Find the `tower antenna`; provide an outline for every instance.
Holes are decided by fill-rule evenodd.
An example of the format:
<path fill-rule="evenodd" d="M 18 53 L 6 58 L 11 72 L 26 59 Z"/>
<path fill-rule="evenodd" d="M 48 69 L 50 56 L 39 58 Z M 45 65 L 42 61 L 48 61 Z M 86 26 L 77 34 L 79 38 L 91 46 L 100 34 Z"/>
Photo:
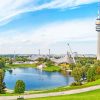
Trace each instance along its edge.
<path fill-rule="evenodd" d="M 100 0 L 98 0 L 98 20 L 100 17 Z"/>

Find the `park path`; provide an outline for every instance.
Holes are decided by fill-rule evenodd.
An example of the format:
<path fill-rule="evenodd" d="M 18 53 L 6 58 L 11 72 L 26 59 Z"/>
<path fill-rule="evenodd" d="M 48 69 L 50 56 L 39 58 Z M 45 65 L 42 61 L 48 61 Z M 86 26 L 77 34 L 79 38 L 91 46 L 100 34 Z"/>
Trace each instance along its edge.
<path fill-rule="evenodd" d="M 67 95 L 80 93 L 94 90 L 99 89 L 100 89 L 100 85 L 96 85 L 98 86 L 93 86 L 85 88 L 72 90 L 65 91 L 59 92 L 46 93 L 38 94 L 34 94 L 24 95 L 20 95 L 26 99 L 33 98 L 45 97 L 52 96 L 66 95 Z M 0 100 L 16 100 L 18 96 L 0 96 Z"/>

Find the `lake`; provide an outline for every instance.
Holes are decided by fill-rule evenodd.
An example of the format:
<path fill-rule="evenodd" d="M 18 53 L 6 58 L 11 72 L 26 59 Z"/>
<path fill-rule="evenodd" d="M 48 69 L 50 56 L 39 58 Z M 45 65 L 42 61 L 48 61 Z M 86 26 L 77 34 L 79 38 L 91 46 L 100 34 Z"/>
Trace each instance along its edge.
<path fill-rule="evenodd" d="M 23 80 L 25 82 L 26 86 L 26 90 L 37 90 L 48 89 L 52 89 L 58 87 L 70 85 L 74 80 L 73 77 L 65 75 L 61 74 L 63 73 L 57 72 L 48 72 L 39 70 L 35 68 L 15 68 L 17 69 L 12 69 L 12 71 L 10 70 L 6 70 L 5 73 L 4 82 L 6 83 L 6 87 L 9 89 L 14 89 L 15 84 L 17 80 Z"/>

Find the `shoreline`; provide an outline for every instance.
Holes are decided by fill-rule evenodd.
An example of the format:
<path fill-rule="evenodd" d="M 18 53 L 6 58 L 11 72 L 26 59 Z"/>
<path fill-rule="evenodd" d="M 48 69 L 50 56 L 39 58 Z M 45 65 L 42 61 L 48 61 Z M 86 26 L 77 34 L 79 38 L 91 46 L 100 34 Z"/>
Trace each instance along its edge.
<path fill-rule="evenodd" d="M 56 88 L 49 90 L 41 90 L 43 91 L 39 90 L 35 90 L 25 91 L 26 92 L 22 94 L 36 94 L 45 93 L 49 93 L 53 92 L 51 93 L 59 92 L 72 90 L 85 88 L 93 86 L 97 86 L 100 85 L 100 79 L 97 80 L 93 82 L 89 82 L 84 84 L 85 85 L 77 86 L 65 86 Z M 13 94 L 9 93 L 8 95 L 8 96 L 15 95 L 20 95 L 18 94 L 11 93 Z M 10 91 L 11 92 L 15 90 L 8 89 L 7 88 L 8 92 Z M 8 94 L 2 94 L 6 96 Z"/>
<path fill-rule="evenodd" d="M 13 64 L 11 65 L 7 64 L 5 69 L 18 68 L 37 68 L 38 69 L 36 64 Z M 61 70 L 60 66 L 52 66 L 48 67 L 48 66 L 44 68 L 43 67 L 43 71 L 50 72 L 60 72 Z"/>

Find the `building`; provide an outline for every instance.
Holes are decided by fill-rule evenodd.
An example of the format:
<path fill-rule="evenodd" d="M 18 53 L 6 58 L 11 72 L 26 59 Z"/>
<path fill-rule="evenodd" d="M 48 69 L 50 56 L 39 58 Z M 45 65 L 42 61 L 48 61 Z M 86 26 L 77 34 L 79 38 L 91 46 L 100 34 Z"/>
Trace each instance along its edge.
<path fill-rule="evenodd" d="M 97 60 L 100 60 L 100 5 L 99 3 L 98 12 L 98 16 L 96 20 L 96 30 L 98 34 L 97 45 Z"/>
<path fill-rule="evenodd" d="M 65 54 L 65 56 L 58 59 L 52 58 L 54 59 L 50 59 L 57 64 L 66 63 L 70 63 L 68 64 L 74 63 L 74 62 L 73 58 L 72 58 L 70 53 L 68 51 L 66 56 Z"/>

